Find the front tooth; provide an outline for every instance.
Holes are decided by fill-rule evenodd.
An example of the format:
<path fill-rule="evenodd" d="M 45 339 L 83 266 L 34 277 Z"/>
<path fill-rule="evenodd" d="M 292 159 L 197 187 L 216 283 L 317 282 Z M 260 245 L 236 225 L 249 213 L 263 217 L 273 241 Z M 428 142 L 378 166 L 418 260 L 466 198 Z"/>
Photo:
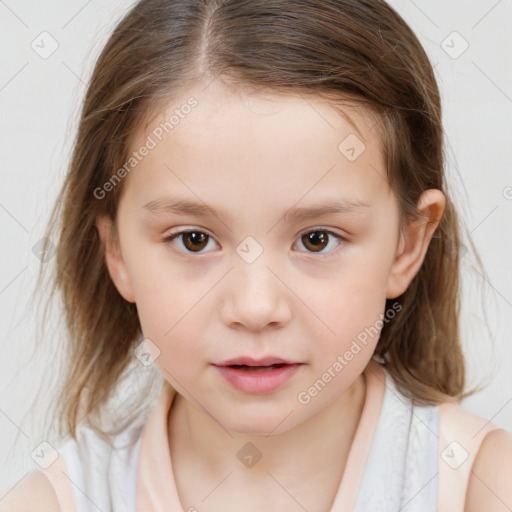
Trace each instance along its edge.
<path fill-rule="evenodd" d="M 245 371 L 267 371 L 272 370 L 276 368 L 275 366 L 244 366 L 239 369 L 241 369 Z"/>

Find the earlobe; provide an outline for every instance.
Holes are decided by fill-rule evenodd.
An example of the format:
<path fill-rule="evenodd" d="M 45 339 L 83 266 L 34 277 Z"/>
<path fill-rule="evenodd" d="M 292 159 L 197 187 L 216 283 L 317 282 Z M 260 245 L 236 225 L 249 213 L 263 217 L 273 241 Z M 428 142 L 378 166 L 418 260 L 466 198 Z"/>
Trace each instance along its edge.
<path fill-rule="evenodd" d="M 135 303 L 135 299 L 130 279 L 127 270 L 126 265 L 123 259 L 116 229 L 112 221 L 109 217 L 102 216 L 97 218 L 96 224 L 104 252 L 105 263 L 107 267 L 110 276 L 116 288 L 122 297 L 129 302 Z"/>
<path fill-rule="evenodd" d="M 418 209 L 423 218 L 412 221 L 406 226 L 400 236 L 396 254 L 389 274 L 386 298 L 393 299 L 403 294 L 420 269 L 426 254 L 433 235 L 441 220 L 446 204 L 446 199 L 442 191 L 435 189 L 429 189 L 422 193 L 418 202 Z"/>

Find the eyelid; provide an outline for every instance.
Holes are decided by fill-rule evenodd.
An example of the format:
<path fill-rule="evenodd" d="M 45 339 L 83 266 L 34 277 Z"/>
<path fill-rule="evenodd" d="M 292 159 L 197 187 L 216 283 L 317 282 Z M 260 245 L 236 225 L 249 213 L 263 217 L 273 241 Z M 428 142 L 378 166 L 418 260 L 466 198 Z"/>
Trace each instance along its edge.
<path fill-rule="evenodd" d="M 183 228 L 173 232 L 168 233 L 162 237 L 162 242 L 170 244 L 178 237 L 183 234 L 194 232 L 198 232 L 207 235 L 209 239 L 213 240 L 217 243 L 214 236 L 212 235 L 204 228 L 191 227 L 189 228 Z M 189 255 L 199 255 L 206 254 L 211 251 L 203 252 L 196 252 L 198 253 L 191 252 L 187 252 L 180 250 L 174 250 L 180 254 L 188 256 Z"/>
<path fill-rule="evenodd" d="M 328 257 L 332 256 L 340 251 L 344 245 L 348 243 L 348 239 L 344 236 L 337 233 L 330 228 L 321 226 L 315 226 L 315 227 L 300 231 L 298 235 L 302 235 L 303 236 L 313 232 L 325 232 L 334 237 L 338 239 L 339 243 L 332 251 L 325 253 L 317 253 L 310 251 L 299 251 L 309 255 L 316 255 L 316 257 Z"/>
<path fill-rule="evenodd" d="M 310 251 L 298 251 L 310 255 L 315 255 L 318 257 L 327 257 L 331 256 L 339 251 L 341 247 L 350 242 L 345 236 L 338 233 L 327 227 L 321 226 L 317 226 L 302 230 L 296 235 L 300 241 L 300 237 L 314 232 L 325 232 L 339 240 L 337 247 L 328 253 L 323 253 L 319 252 L 317 253 Z M 206 235 L 217 243 L 214 236 L 212 235 L 204 228 L 191 227 L 189 228 L 182 228 L 176 231 L 165 234 L 161 241 L 168 243 L 172 242 L 181 235 L 193 232 L 198 232 Z M 182 254 L 189 255 L 197 254 L 196 255 L 206 254 L 212 251 L 193 253 L 195 252 L 186 252 L 179 250 L 178 252 Z"/>

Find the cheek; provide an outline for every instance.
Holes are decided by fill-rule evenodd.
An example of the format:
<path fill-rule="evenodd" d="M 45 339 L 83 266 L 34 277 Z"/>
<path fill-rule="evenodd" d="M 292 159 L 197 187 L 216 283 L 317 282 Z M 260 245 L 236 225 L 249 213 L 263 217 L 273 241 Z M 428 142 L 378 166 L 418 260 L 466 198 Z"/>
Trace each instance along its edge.
<path fill-rule="evenodd" d="M 335 266 L 326 266 L 323 271 L 307 273 L 304 268 L 288 277 L 293 286 L 294 295 L 283 292 L 282 300 L 288 300 L 293 322 L 300 325 L 306 337 L 311 340 L 310 350 L 312 356 L 323 365 L 329 365 L 348 350 L 358 350 L 353 344 L 354 340 L 361 348 L 361 355 L 372 352 L 378 340 L 381 326 L 379 322 L 385 307 L 385 288 L 388 266 L 382 247 L 377 246 L 380 241 L 373 240 L 371 246 L 361 244 Z M 211 347 L 205 346 L 208 331 L 212 327 L 209 323 L 219 302 L 218 271 L 209 272 L 207 265 L 177 264 L 175 257 L 167 254 L 165 248 L 157 248 L 133 237 L 129 240 L 125 258 L 136 298 L 137 308 L 144 337 L 149 338 L 160 350 L 162 357 L 157 361 L 158 365 L 176 368 L 179 361 L 204 360 Z"/>
<path fill-rule="evenodd" d="M 310 331 L 316 332 L 315 353 L 316 357 L 321 358 L 327 366 L 347 351 L 351 351 L 355 354 L 367 354 L 369 358 L 377 343 L 382 325 L 381 320 L 385 305 L 385 298 L 383 294 L 371 294 L 362 290 L 346 288 L 342 291 L 332 295 L 331 300 L 316 301 L 311 309 L 318 312 L 317 316 L 322 319 L 321 323 L 316 317 L 310 321 Z"/>
<path fill-rule="evenodd" d="M 355 253 L 341 262 L 338 269 L 334 269 L 322 280 L 308 280 L 301 292 L 301 296 L 305 298 L 305 303 L 324 320 L 326 327 L 330 327 L 338 335 L 355 335 L 354 331 L 357 327 L 364 328 L 369 323 L 373 324 L 384 309 L 388 269 L 386 261 L 382 259 L 370 258 Z"/>
<path fill-rule="evenodd" d="M 137 309 L 142 329 L 145 336 L 164 346 L 170 343 L 183 343 L 190 347 L 196 345 L 194 337 L 196 332 L 200 332 L 202 327 L 201 320 L 206 318 L 201 298 L 206 292 L 202 287 L 187 286 L 180 284 L 177 280 L 171 281 L 167 287 L 164 280 L 160 279 L 159 288 L 139 286 L 136 291 Z"/>
<path fill-rule="evenodd" d="M 172 293 L 172 289 L 167 293 L 154 294 L 140 297 L 138 304 L 138 312 L 144 338 L 148 338 L 158 347 L 159 355 L 154 362 L 164 377 L 171 381 L 175 378 L 177 383 L 186 382 L 190 377 L 190 370 L 203 364 L 206 359 L 207 350 L 204 333 L 208 329 L 200 323 L 206 318 L 206 313 L 202 311 L 201 304 L 197 304 L 197 294 L 193 297 L 188 297 L 178 292 Z"/>
<path fill-rule="evenodd" d="M 363 368 L 373 353 L 383 326 L 382 318 L 385 311 L 387 264 L 382 258 L 363 258 L 355 253 L 350 261 L 346 260 L 346 268 L 332 273 L 330 279 L 323 280 L 303 289 L 300 296 L 304 298 L 309 310 L 304 309 L 303 318 L 307 318 L 308 330 L 315 333 L 315 356 L 320 360 L 323 367 L 327 368 L 335 362 L 338 356 L 347 353 L 347 359 L 357 359 L 358 363 L 350 363 L 345 374 Z"/>
<path fill-rule="evenodd" d="M 151 326 L 158 327 L 159 336 L 166 331 L 197 302 L 201 292 L 200 283 L 191 283 L 187 286 L 188 281 L 183 277 L 182 266 L 177 265 L 165 248 L 164 244 L 149 242 L 143 236 L 127 238 L 127 242 L 123 249 L 123 255 L 136 300 L 137 308 L 142 325 L 146 324 L 148 330 L 155 330 Z"/>
<path fill-rule="evenodd" d="M 166 376 L 165 370 L 178 377 L 194 363 L 199 363 L 204 360 L 207 349 L 204 345 L 204 333 L 208 331 L 207 322 L 208 291 L 212 285 L 202 280 L 190 280 L 174 266 L 155 261 L 151 263 L 132 267 L 132 273 L 135 277 L 133 281 L 138 314 L 144 338 L 150 339 L 160 350 L 160 354 L 155 363 Z"/>

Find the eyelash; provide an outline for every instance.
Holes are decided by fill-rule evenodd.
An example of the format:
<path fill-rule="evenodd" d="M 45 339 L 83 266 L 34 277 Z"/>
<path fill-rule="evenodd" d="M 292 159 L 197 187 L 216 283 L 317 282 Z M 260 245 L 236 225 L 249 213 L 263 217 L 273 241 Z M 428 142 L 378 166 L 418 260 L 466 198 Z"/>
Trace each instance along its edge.
<path fill-rule="evenodd" d="M 326 234 L 331 235 L 335 238 L 338 239 L 339 243 L 335 249 L 327 253 L 316 252 L 312 251 L 304 251 L 310 254 L 315 254 L 321 257 L 328 257 L 338 252 L 349 241 L 337 233 L 336 233 L 328 229 L 322 228 L 316 228 L 303 232 L 299 238 L 299 240 L 304 236 L 312 233 L 319 232 L 328 233 Z M 162 241 L 165 243 L 172 243 L 178 236 L 190 233 L 200 233 L 206 235 L 210 241 L 214 239 L 207 233 L 198 229 L 188 229 L 176 232 L 164 237 Z M 186 250 L 178 252 L 184 252 L 188 255 L 199 254 L 205 254 L 202 252 L 195 252 Z"/>

